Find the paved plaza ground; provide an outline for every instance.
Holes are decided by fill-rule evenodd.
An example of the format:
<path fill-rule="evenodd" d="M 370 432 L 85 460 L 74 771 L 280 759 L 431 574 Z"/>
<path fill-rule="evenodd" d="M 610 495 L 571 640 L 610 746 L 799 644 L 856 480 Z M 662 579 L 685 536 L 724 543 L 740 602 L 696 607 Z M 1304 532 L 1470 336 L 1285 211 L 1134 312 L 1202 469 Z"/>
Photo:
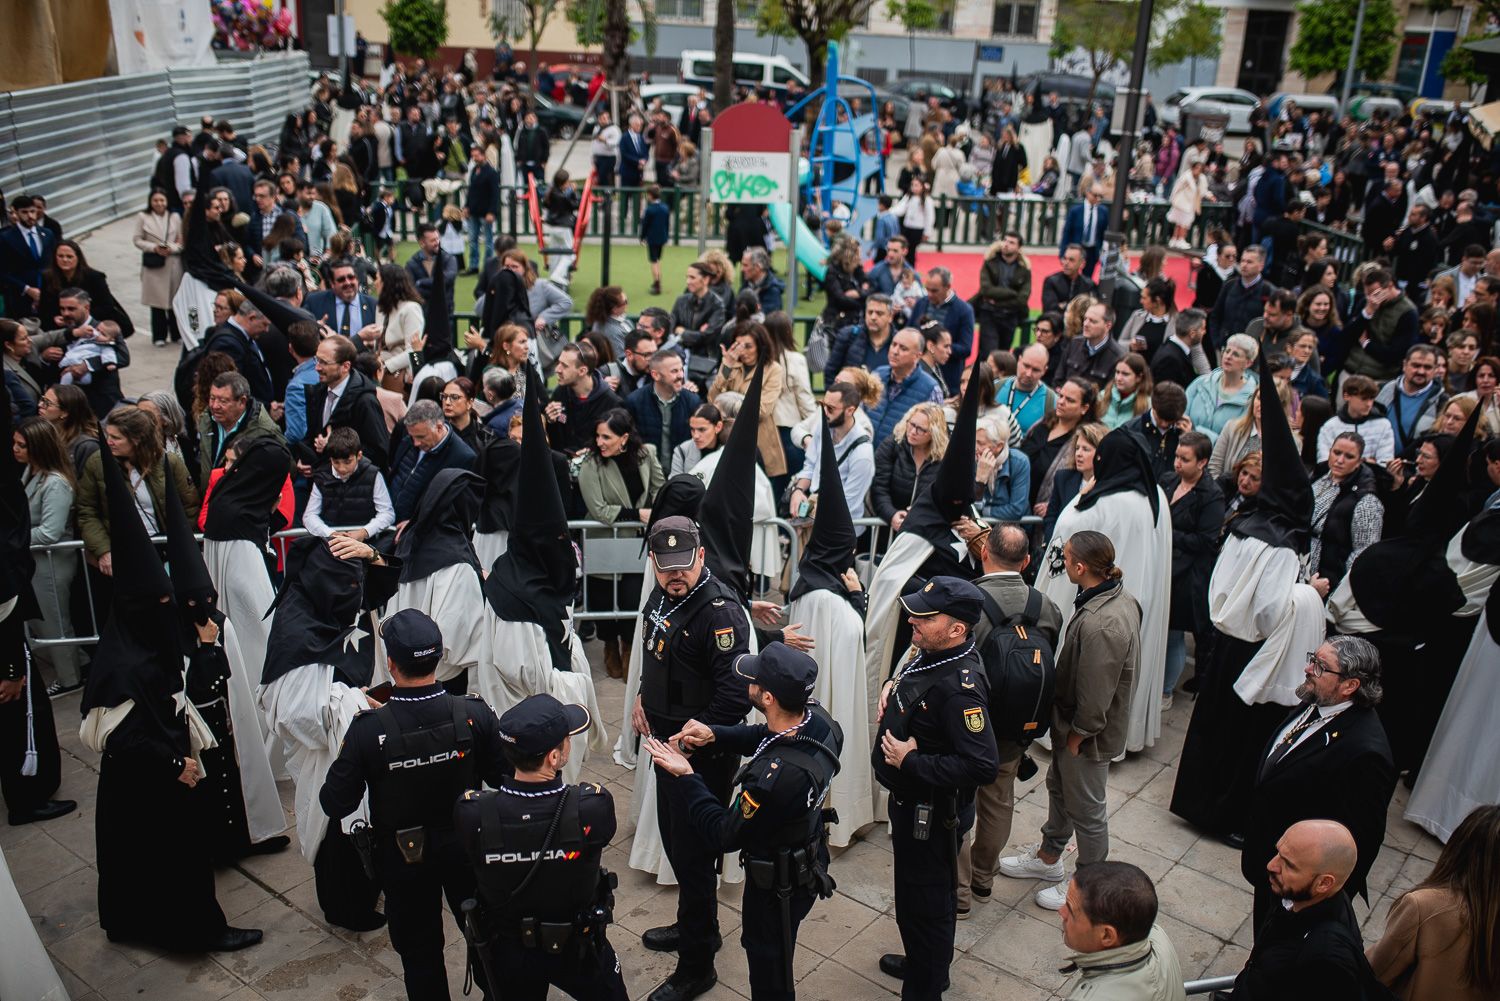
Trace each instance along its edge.
<path fill-rule="evenodd" d="M 326 926 L 316 902 L 311 869 L 298 850 L 252 859 L 218 874 L 219 901 L 233 924 L 265 929 L 261 946 L 233 954 L 183 958 L 109 943 L 97 923 L 94 827 L 98 759 L 77 741 L 78 694 L 54 702 L 64 753 L 62 796 L 80 801 L 77 813 L 45 824 L 0 829 L 0 843 L 20 891 L 74 1001 L 201 1001 L 271 999 L 335 1001 L 405 998 L 399 963 L 385 931 L 357 934 Z M 1193 702 L 1180 693 L 1156 746 L 1113 767 L 1109 779 L 1111 858 L 1136 863 L 1157 882 L 1162 922 L 1176 946 L 1186 978 L 1231 974 L 1241 969 L 1251 944 L 1251 895 L 1239 873 L 1239 855 L 1213 838 L 1203 837 L 1167 811 Z M 795 967 L 802 1001 L 882 1001 L 900 988 L 876 969 L 880 954 L 901 948 L 894 918 L 890 842 L 884 825 L 876 825 L 834 859 L 835 897 L 818 903 L 802 926 Z M 1037 1001 L 1066 996 L 1071 981 L 1059 971 L 1065 956 L 1058 915 L 1038 908 L 1030 897 L 1039 884 L 998 878 L 990 901 L 976 904 L 971 918 L 959 924 L 950 1000 Z M 663 887 L 627 866 L 633 827 L 626 818 L 633 774 L 597 756 L 585 766 L 585 777 L 613 790 L 622 822 L 604 863 L 621 877 L 611 940 L 620 956 L 631 998 L 642 998 L 672 970 L 673 957 L 644 950 L 638 936 L 647 928 L 672 921 L 676 888 Z M 1385 844 L 1369 878 L 1372 905 L 1354 904 L 1368 941 L 1380 937 L 1392 900 L 1426 876 L 1441 847 L 1437 841 L 1401 817 L 1409 793 L 1399 785 L 1390 812 Z M 133 221 L 124 219 L 88 237 L 84 247 L 92 265 L 106 272 L 122 304 L 138 301 L 139 252 L 129 243 Z M 737 942 L 739 886 L 725 886 L 720 895 L 725 948 L 718 961 L 719 984 L 706 999 L 727 1001 L 750 995 L 744 955 Z M 131 340 L 136 362 L 121 373 L 127 394 L 169 385 L 177 349 L 153 349 L 142 334 Z M 1018 790 L 1014 843 L 1034 842 L 1045 815 L 1045 752 L 1039 752 L 1041 772 Z M 595 682 L 612 737 L 621 724 L 623 686 L 604 674 L 597 644 L 590 644 Z M 460 935 L 447 919 L 449 975 L 457 998 L 463 981 Z M 149 331 L 149 317 L 138 306 L 130 309 L 139 329 Z M 290 818 L 291 786 L 281 785 Z"/>

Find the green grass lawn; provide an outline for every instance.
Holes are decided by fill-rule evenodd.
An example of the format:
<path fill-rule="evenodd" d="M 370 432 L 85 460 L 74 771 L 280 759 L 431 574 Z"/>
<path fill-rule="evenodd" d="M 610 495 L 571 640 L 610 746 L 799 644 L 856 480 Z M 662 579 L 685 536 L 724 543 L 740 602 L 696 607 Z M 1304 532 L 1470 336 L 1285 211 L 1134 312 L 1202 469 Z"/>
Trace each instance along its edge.
<path fill-rule="evenodd" d="M 685 242 L 680 246 L 669 245 L 664 248 L 662 262 L 662 295 L 650 295 L 651 275 L 644 245 L 618 238 L 611 246 L 610 283 L 623 287 L 629 301 L 628 311 L 632 316 L 651 305 L 670 310 L 677 296 L 682 293 L 686 268 L 698 257 L 696 241 Z M 602 248 L 596 244 L 584 244 L 570 292 L 575 304 L 574 312 L 582 314 L 590 295 L 600 284 Z M 460 277 L 455 294 L 455 308 L 461 317 L 472 314 L 475 277 Z M 824 305 L 824 294 L 819 290 L 811 302 L 799 300 L 796 313 L 800 316 L 815 316 Z M 397 244 L 397 260 L 404 263 L 417 251 L 415 241 Z M 785 250 L 779 250 L 773 254 L 773 264 L 779 274 L 784 274 Z M 534 238 L 528 238 L 520 245 L 534 260 L 538 259 Z"/>

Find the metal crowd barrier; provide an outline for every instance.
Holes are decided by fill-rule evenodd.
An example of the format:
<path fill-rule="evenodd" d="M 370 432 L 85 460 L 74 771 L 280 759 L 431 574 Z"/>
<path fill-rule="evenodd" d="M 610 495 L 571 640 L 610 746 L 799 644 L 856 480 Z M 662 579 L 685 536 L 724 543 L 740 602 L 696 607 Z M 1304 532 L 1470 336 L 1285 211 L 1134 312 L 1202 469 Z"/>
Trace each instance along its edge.
<path fill-rule="evenodd" d="M 1236 978 L 1235 974 L 1215 977 L 1205 978 L 1186 982 L 1184 986 L 1185 992 L 1188 996 L 1209 994 L 1213 992 L 1233 989 Z"/>

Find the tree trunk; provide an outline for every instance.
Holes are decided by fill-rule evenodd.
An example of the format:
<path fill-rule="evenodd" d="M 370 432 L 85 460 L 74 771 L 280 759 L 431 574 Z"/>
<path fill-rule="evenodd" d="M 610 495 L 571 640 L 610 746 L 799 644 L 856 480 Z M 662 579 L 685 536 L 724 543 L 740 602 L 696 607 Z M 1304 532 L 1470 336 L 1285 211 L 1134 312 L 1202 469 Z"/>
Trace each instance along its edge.
<path fill-rule="evenodd" d="M 713 40 L 715 55 L 715 74 L 713 96 L 714 107 L 718 109 L 728 108 L 732 102 L 734 86 L 733 60 L 735 13 L 733 0 L 717 0 Z"/>
<path fill-rule="evenodd" d="M 611 83 L 622 88 L 628 84 L 628 62 L 627 53 L 630 37 L 630 27 L 627 10 L 627 0 L 607 0 L 603 36 L 603 60 L 606 76 Z"/>
<path fill-rule="evenodd" d="M 816 91 L 825 85 L 827 46 L 829 40 L 826 34 L 817 35 L 804 35 L 802 39 L 808 52 L 808 65 L 809 87 L 810 91 Z"/>

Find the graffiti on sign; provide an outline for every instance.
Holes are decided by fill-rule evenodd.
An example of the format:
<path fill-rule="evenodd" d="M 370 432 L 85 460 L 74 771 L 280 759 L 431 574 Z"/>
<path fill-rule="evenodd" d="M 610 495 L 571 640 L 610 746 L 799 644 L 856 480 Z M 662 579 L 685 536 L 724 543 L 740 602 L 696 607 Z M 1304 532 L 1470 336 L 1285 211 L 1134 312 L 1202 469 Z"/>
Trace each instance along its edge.
<path fill-rule="evenodd" d="M 759 203 L 784 200 L 788 173 L 789 155 L 776 153 L 714 152 L 710 158 L 710 200 L 717 203 Z"/>

